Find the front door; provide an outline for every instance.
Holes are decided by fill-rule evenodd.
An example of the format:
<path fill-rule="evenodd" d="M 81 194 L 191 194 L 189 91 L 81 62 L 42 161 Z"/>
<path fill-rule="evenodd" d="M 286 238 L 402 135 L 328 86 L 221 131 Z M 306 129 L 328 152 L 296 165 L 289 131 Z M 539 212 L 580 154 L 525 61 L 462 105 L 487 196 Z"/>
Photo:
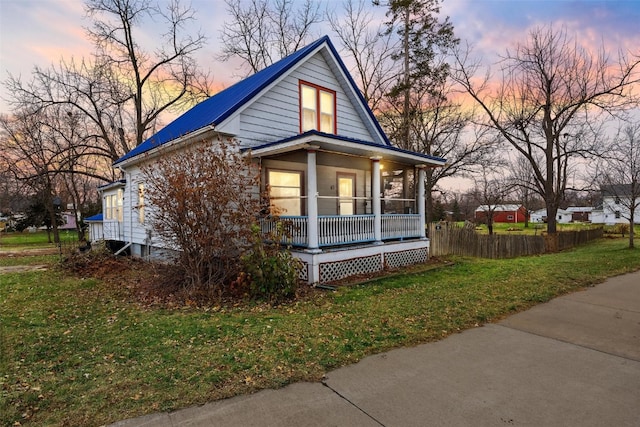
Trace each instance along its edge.
<path fill-rule="evenodd" d="M 338 174 L 337 177 L 338 199 L 338 215 L 353 215 L 356 213 L 355 204 L 355 175 L 349 174 Z"/>

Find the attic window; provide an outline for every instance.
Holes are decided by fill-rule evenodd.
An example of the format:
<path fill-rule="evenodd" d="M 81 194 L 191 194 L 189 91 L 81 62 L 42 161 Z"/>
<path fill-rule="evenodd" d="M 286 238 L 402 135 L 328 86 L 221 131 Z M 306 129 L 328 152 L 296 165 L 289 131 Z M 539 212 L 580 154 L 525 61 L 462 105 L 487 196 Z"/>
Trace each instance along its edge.
<path fill-rule="evenodd" d="M 300 124 L 301 132 L 305 132 L 311 130 L 318 130 L 322 132 L 336 134 L 336 119 L 335 115 L 336 107 L 336 92 L 307 82 L 300 81 Z"/>

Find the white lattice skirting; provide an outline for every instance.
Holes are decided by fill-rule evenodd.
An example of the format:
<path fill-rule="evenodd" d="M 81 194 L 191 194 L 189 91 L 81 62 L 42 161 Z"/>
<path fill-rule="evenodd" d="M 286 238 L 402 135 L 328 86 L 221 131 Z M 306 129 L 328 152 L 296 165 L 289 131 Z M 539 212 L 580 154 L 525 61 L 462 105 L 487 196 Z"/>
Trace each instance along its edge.
<path fill-rule="evenodd" d="M 357 275 L 377 272 L 387 268 L 395 268 L 427 262 L 429 254 L 429 240 L 416 240 L 414 241 L 390 243 L 382 245 L 372 245 L 355 248 L 343 248 L 339 250 L 327 251 L 318 253 L 294 252 L 294 256 L 299 257 L 303 262 L 306 268 L 300 273 L 300 278 L 310 284 L 331 282 Z"/>

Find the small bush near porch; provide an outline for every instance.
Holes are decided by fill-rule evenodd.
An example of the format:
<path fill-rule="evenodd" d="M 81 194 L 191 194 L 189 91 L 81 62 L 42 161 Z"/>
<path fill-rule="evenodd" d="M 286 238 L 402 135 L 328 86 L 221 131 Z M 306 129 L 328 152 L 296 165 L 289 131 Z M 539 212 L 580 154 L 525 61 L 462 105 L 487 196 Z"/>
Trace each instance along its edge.
<path fill-rule="evenodd" d="M 99 425 L 153 412 L 170 410 L 303 380 L 318 381 L 327 370 L 356 362 L 369 354 L 441 339 L 452 333 L 493 321 L 564 293 L 640 268 L 639 250 L 626 249 L 626 239 L 602 239 L 570 251 L 548 255 L 502 260 L 451 258 L 430 264 L 424 270 L 384 277 L 362 285 L 339 288 L 336 292 L 309 291 L 296 301 L 274 307 L 266 304 L 244 303 L 200 307 L 140 297 L 145 284 L 158 280 L 141 262 L 127 258 L 110 258 L 94 270 L 78 268 L 76 275 L 56 267 L 56 255 L 48 257 L 49 271 L 3 272 L 0 276 L 0 408 L 3 425 L 59 425 L 78 426 Z M 16 265 L 16 258 L 0 257 L 0 266 Z M 29 263 L 29 256 L 22 255 L 23 264 Z"/>

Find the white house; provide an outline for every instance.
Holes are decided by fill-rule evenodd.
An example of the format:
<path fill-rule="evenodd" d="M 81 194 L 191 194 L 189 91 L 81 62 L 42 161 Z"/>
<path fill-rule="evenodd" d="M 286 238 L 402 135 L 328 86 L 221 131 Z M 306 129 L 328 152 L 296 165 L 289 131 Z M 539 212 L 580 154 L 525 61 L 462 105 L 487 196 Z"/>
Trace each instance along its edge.
<path fill-rule="evenodd" d="M 425 235 L 424 168 L 444 166 L 445 159 L 408 151 L 393 146 L 384 133 L 329 39 L 325 36 L 278 62 L 198 104 L 114 163 L 122 172 L 123 179 L 100 188 L 103 204 L 102 232 L 105 239 L 118 243 L 135 256 L 152 256 L 163 247 L 146 220 L 150 206 L 145 205 L 144 186 L 141 166 L 185 144 L 221 136 L 234 137 L 243 149 L 251 149 L 252 158 L 261 164 L 261 192 L 269 188 L 271 203 L 285 211 L 287 220 L 296 224 L 293 254 L 302 260 L 305 266 L 300 276 L 309 283 L 323 283 L 358 274 L 425 261 L 428 257 L 429 242 Z M 384 190 L 390 181 L 397 190 L 388 195 Z M 263 219 L 263 231 L 273 226 L 273 220 Z"/>
<path fill-rule="evenodd" d="M 563 209 L 558 209 L 556 215 L 556 219 L 557 223 L 563 224 L 570 223 L 573 217 L 573 212 Z M 535 211 L 531 213 L 530 218 L 530 222 L 535 223 L 547 223 L 547 209 L 541 209 Z"/>
<path fill-rule="evenodd" d="M 573 221 L 582 222 L 591 222 L 591 218 L 593 207 L 577 206 L 569 206 L 566 210 L 572 214 Z"/>
<path fill-rule="evenodd" d="M 591 218 L 591 222 L 594 223 L 609 225 L 622 224 L 620 223 L 629 224 L 631 197 L 630 185 L 608 185 L 601 188 L 602 196 L 602 205 L 592 210 Z M 635 199 L 635 207 L 634 223 L 640 224 L 640 197 Z"/>

